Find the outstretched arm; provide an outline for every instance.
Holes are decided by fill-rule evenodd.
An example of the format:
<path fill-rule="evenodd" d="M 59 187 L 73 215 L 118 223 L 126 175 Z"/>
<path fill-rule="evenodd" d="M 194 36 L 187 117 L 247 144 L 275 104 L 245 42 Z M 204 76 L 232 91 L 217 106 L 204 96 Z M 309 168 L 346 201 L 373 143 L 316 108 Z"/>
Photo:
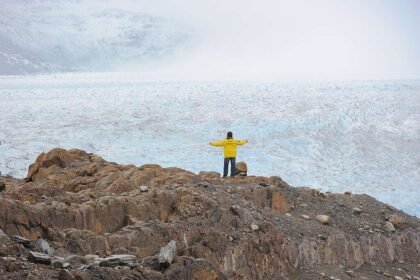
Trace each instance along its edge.
<path fill-rule="evenodd" d="M 224 146 L 224 141 L 222 140 L 223 141 L 218 141 L 210 142 L 209 144 L 213 146 Z"/>
<path fill-rule="evenodd" d="M 237 145 L 243 145 L 249 142 L 247 141 L 249 140 L 237 140 Z"/>

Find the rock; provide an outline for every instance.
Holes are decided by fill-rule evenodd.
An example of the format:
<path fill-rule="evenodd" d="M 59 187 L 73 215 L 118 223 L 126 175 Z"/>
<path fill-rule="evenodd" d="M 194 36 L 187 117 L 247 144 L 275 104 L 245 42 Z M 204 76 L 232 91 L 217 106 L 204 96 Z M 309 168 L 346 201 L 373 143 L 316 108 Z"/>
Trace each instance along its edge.
<path fill-rule="evenodd" d="M 394 279 L 397 280 L 403 280 L 403 278 L 398 276 L 394 276 Z"/>
<path fill-rule="evenodd" d="M 251 228 L 252 231 L 258 231 L 259 230 L 259 226 L 255 224 L 251 224 L 250 228 Z"/>
<path fill-rule="evenodd" d="M 54 251 L 54 249 L 50 247 L 49 243 L 45 240 L 42 238 L 38 238 L 35 242 L 35 244 L 37 251 L 48 255 L 51 256 L 53 255 Z"/>
<path fill-rule="evenodd" d="M 0 245 L 5 245 L 3 244 L 8 243 L 12 240 L 2 231 L 4 230 L 0 229 Z"/>
<path fill-rule="evenodd" d="M 402 228 L 406 223 L 406 222 L 402 217 L 397 214 L 394 214 L 389 217 L 388 222 L 391 222 L 394 226 L 396 228 Z"/>
<path fill-rule="evenodd" d="M 28 248 L 28 247 L 32 247 L 33 245 L 33 244 L 30 240 L 20 236 L 16 235 L 12 235 L 11 238 L 11 240 Z"/>
<path fill-rule="evenodd" d="M 0 182 L 0 192 L 4 191 L 6 187 L 5 183 L 1 181 Z"/>
<path fill-rule="evenodd" d="M 62 271 L 61 269 L 58 275 L 58 280 L 73 280 L 75 279 L 73 275 L 69 272 L 70 271 L 66 269 L 62 269 Z"/>
<path fill-rule="evenodd" d="M 389 273 L 385 272 L 383 272 L 383 275 L 386 277 L 391 278 L 391 275 Z"/>
<path fill-rule="evenodd" d="M 395 230 L 395 229 L 394 225 L 390 222 L 387 221 L 385 224 L 385 229 L 390 232 L 394 232 Z"/>
<path fill-rule="evenodd" d="M 140 187 L 140 191 L 143 192 L 148 192 L 149 188 L 147 186 L 143 185 L 141 186 Z"/>
<path fill-rule="evenodd" d="M 47 265 L 51 264 L 51 259 L 49 255 L 37 252 L 30 251 L 28 256 L 28 260 L 29 260 L 36 263 L 49 264 Z"/>
<path fill-rule="evenodd" d="M 406 274 L 406 276 L 405 274 L 406 279 L 412 280 L 412 279 L 411 275 Z"/>
<path fill-rule="evenodd" d="M 357 206 L 356 208 L 355 206 L 352 210 L 354 213 L 359 214 L 363 211 L 359 208 Z"/>
<path fill-rule="evenodd" d="M 389 279 L 365 269 L 388 268 L 393 275 L 416 274 L 420 236 L 420 219 L 409 216 L 366 195 L 348 196 L 341 194 L 325 194 L 302 187 L 292 188 L 278 177 L 247 176 L 235 179 L 220 180 L 219 175 L 204 173 L 196 174 L 177 168 L 164 168 L 153 164 L 139 167 L 108 162 L 94 155 L 72 151 L 55 151 L 41 156 L 31 168 L 31 179 L 27 182 L 9 177 L 0 177 L 8 185 L 0 195 L 0 227 L 9 236 L 15 234 L 25 237 L 14 242 L 0 236 L 0 278 L 26 279 L 29 273 L 33 273 L 32 279 L 58 278 L 59 272 L 71 263 L 73 276 L 77 279 L 152 279 L 156 280 L 173 279 L 293 279 L 297 278 L 318 279 L 321 272 L 327 273 L 326 279 L 333 275 L 343 279 L 359 279 L 358 271 L 372 279 Z M 63 259 L 51 257 L 51 266 L 34 264 L 27 261 L 28 248 L 35 248 L 38 235 L 44 237 L 57 256 L 78 255 Z M 393 234 L 386 233 L 380 218 L 397 212 L 408 223 Z M 171 262 L 159 262 L 160 249 L 171 240 L 177 241 Z M 135 267 L 125 264 L 114 258 L 115 254 L 136 256 Z M 324 226 L 314 219 L 317 214 L 329 215 L 331 226 Z M 351 268 L 358 268 L 356 277 L 352 278 L 345 271 Z M 351 209 L 356 206 L 363 210 L 359 217 Z M 21 263 L 23 268 L 13 275 L 5 270 L 20 269 Z M 141 193 L 140 186 L 148 186 L 148 192 Z M 302 213 L 315 220 L 306 221 Z M 398 264 L 399 259 L 405 261 L 404 267 Z M 398 266 L 410 269 L 398 271 Z M 99 265 L 107 256 L 111 256 L 108 260 Z M 378 230 L 373 234 L 366 233 Z"/>
<path fill-rule="evenodd" d="M 307 215 L 301 215 L 302 218 L 306 220 L 310 220 L 310 217 Z"/>
<path fill-rule="evenodd" d="M 55 257 L 51 258 L 51 266 L 56 269 L 63 268 L 64 268 L 64 258 L 60 257 Z"/>
<path fill-rule="evenodd" d="M 158 255 L 153 255 L 155 256 L 149 256 L 143 259 L 142 265 L 145 267 L 149 268 L 153 270 L 162 270 L 164 267 L 161 266 L 158 259 Z"/>
<path fill-rule="evenodd" d="M 111 256 L 106 258 L 98 264 L 100 265 L 98 266 L 105 267 L 126 266 L 128 266 L 132 267 L 137 265 L 137 257 L 133 255 L 113 255 Z"/>
<path fill-rule="evenodd" d="M 200 177 L 208 178 L 213 179 L 219 179 L 221 175 L 219 174 L 221 173 L 210 171 L 211 172 L 207 171 L 200 171 L 199 174 Z"/>
<path fill-rule="evenodd" d="M 68 255 L 70 256 L 66 256 L 62 262 L 64 266 L 64 263 L 68 263 L 73 267 L 77 267 L 83 264 L 87 264 L 88 262 L 84 256 L 74 255 Z"/>
<path fill-rule="evenodd" d="M 319 222 L 325 225 L 325 224 L 329 224 L 330 220 L 330 217 L 326 215 L 317 215 L 316 218 Z"/>
<path fill-rule="evenodd" d="M 281 213 L 284 213 L 288 211 L 292 208 L 292 205 L 288 200 L 283 192 L 279 191 L 273 191 L 271 195 L 272 195 L 271 202 L 271 207 L 272 209 Z"/>
<path fill-rule="evenodd" d="M 412 276 L 413 280 L 420 280 L 420 277 L 414 276 L 415 275 Z"/>
<path fill-rule="evenodd" d="M 164 247 L 162 247 L 158 256 L 158 260 L 161 265 L 165 267 L 169 266 L 172 262 L 175 256 L 176 252 L 176 241 L 172 240 Z"/>
<path fill-rule="evenodd" d="M 239 162 L 235 164 L 236 171 L 236 175 L 243 176 L 247 176 L 247 166 L 245 162 Z"/>
<path fill-rule="evenodd" d="M 347 195 L 352 195 L 352 192 L 350 191 L 345 191 L 344 194 Z"/>
<path fill-rule="evenodd" d="M 283 181 L 281 177 L 277 176 L 273 176 L 269 177 L 269 180 L 270 184 L 280 187 L 285 188 L 290 186 L 284 181 Z"/>
<path fill-rule="evenodd" d="M 349 275 L 351 277 L 356 277 L 355 273 L 353 272 L 355 271 L 350 270 L 346 270 L 348 271 L 345 271 L 347 275 Z"/>

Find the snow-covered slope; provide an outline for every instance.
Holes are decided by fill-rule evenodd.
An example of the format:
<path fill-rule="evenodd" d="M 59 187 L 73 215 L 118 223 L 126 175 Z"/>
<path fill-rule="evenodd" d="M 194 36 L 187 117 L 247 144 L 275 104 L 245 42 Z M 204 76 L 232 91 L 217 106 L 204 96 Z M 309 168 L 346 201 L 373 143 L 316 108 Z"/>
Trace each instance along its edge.
<path fill-rule="evenodd" d="M 420 81 L 394 82 L 367 82 L 294 84 L 190 83 L 149 83 L 86 75 L 61 77 L 51 76 L 31 78 L 0 78 L 0 172 L 20 177 L 25 176 L 28 165 L 33 162 L 38 154 L 54 147 L 79 148 L 95 153 L 115 162 L 141 164 L 154 162 L 167 166 L 177 166 L 197 172 L 201 170 L 222 170 L 222 151 L 208 145 L 209 141 L 223 138 L 228 130 L 232 130 L 237 138 L 248 138 L 249 144 L 240 148 L 238 159 L 248 162 L 250 174 L 278 175 L 294 185 L 305 185 L 340 192 L 350 190 L 356 193 L 367 193 L 408 212 L 420 215 Z"/>
<path fill-rule="evenodd" d="M 181 46 L 188 42 L 191 34 L 182 25 L 145 13 L 134 12 L 98 4 L 94 5 L 82 4 L 77 1 L 16 1 L 16 3 L 5 1 L 0 9 L 0 74 L 19 74 L 64 71 L 112 71 L 113 68 L 159 61 L 160 58 L 167 58 Z"/>

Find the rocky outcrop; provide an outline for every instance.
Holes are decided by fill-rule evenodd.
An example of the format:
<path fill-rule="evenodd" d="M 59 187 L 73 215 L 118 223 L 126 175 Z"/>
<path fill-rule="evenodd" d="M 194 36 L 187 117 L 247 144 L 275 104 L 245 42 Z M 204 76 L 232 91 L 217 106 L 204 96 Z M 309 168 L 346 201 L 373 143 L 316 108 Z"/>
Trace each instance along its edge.
<path fill-rule="evenodd" d="M 343 266 L 343 280 L 349 268 L 356 275 L 361 276 L 364 268 L 369 265 L 383 270 L 390 264 L 404 263 L 411 274 L 416 276 L 420 259 L 420 221 L 365 195 L 325 194 L 313 189 L 291 187 L 279 177 L 267 177 L 244 176 L 222 179 L 216 172 L 201 172 L 196 174 L 177 168 L 165 168 L 151 164 L 140 166 L 116 164 L 80 150 L 55 149 L 40 155 L 30 167 L 25 181 L 6 177 L 0 177 L 6 186 L 0 194 L 0 229 L 6 233 L 0 236 L 0 257 L 33 255 L 30 259 L 50 258 L 51 266 L 36 264 L 40 276 L 56 277 L 60 274 L 77 279 L 90 279 L 94 278 L 117 279 L 131 275 L 140 279 L 316 279 L 312 273 L 331 270 Z M 8 273 L 12 276 L 20 275 L 28 269 L 22 258 L 21 270 Z M 39 251 L 30 253 L 30 244 L 38 244 Z M 327 222 L 318 221 L 315 216 L 329 217 Z M 395 226 L 394 231 L 387 231 L 386 223 Z M 25 243 L 17 237 L 10 239 L 14 235 L 30 239 Z M 378 273 L 377 278 L 369 275 L 369 279 L 381 279 Z M 0 264 L 0 272 L 8 270 Z"/>

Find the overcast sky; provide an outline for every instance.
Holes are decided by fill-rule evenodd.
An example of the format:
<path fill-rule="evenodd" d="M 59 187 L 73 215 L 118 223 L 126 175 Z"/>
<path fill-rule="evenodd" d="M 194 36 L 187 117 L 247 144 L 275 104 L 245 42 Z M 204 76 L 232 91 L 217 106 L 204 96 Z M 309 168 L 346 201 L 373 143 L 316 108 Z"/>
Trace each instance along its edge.
<path fill-rule="evenodd" d="M 174 68 L 194 69 L 194 73 L 212 76 L 233 77 L 254 77 L 280 79 L 378 79 L 420 78 L 420 0 L 351 0 L 283 1 L 275 0 L 255 1 L 233 0 L 228 1 L 220 0 L 207 1 L 185 0 L 183 1 L 155 1 L 155 11 L 170 14 L 184 20 L 197 28 L 202 36 L 197 46 L 186 54 L 182 54 L 181 59 L 174 64 Z"/>
<path fill-rule="evenodd" d="M 97 6 L 123 9 L 163 17 L 180 25 L 192 32 L 193 37 L 189 45 L 176 50 L 174 56 L 147 67 L 148 70 L 134 63 L 119 70 L 125 71 L 149 71 L 159 75 L 183 79 L 267 79 L 272 80 L 305 79 L 340 80 L 363 79 L 407 79 L 420 78 L 420 0 L 414 0 L 265 0 L 255 1 L 243 0 L 156 0 L 80 1 L 62 0 L 82 6 L 88 5 L 93 9 Z"/>

